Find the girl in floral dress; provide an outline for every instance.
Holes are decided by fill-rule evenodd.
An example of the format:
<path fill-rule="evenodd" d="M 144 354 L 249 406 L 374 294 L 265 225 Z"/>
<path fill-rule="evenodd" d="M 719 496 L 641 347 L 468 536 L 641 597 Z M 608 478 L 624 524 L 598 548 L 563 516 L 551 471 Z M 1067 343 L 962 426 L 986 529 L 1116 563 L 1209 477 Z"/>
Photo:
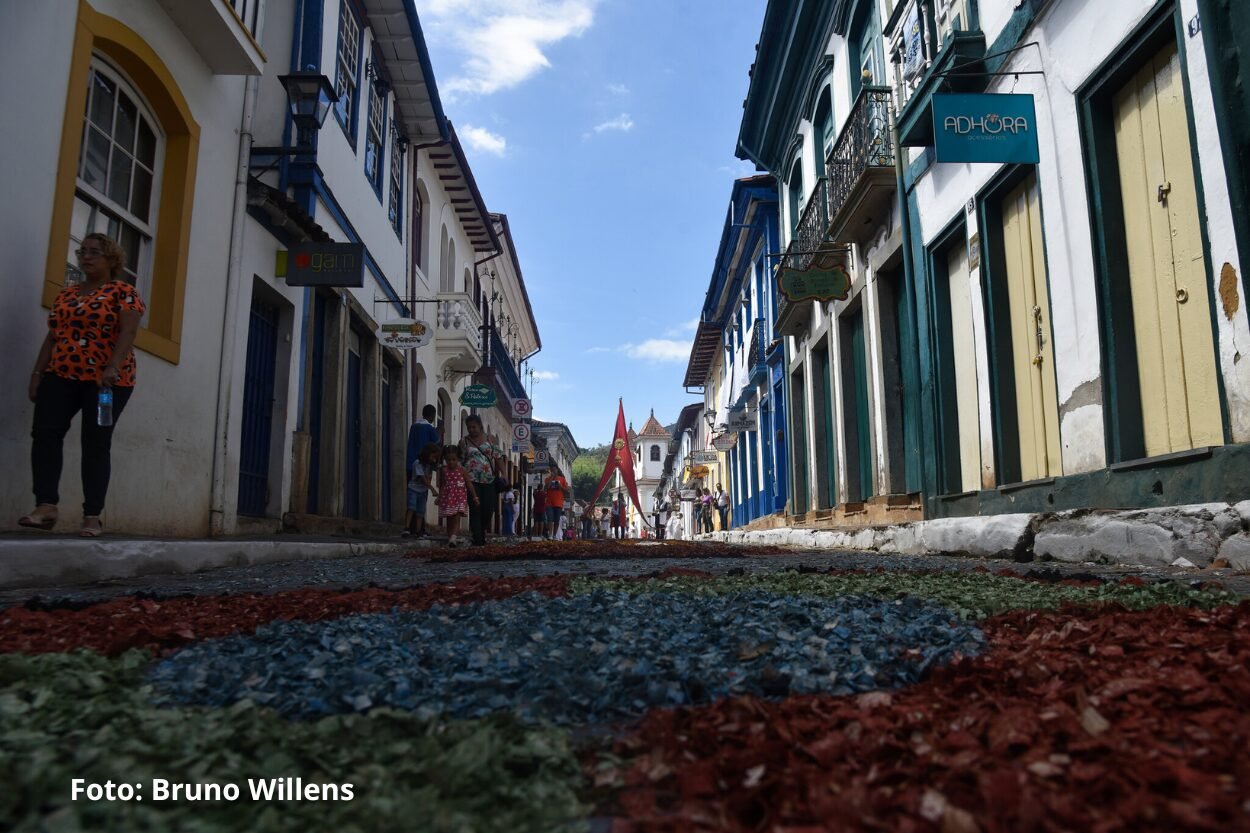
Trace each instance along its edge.
<path fill-rule="evenodd" d="M 442 459 L 443 464 L 439 471 L 439 496 L 436 500 L 439 506 L 439 516 L 445 520 L 449 537 L 448 547 L 456 547 L 461 518 L 466 517 L 468 509 L 467 499 L 471 499 L 476 506 L 478 498 L 468 477 L 466 469 L 461 465 L 459 449 L 453 445 L 444 447 Z"/>

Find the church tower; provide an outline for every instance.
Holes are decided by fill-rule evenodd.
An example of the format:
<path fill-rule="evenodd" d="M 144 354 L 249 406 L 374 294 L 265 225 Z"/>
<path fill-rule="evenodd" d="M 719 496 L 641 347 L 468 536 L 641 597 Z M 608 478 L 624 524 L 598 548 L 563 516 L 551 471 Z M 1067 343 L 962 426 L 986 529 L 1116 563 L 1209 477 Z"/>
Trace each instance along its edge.
<path fill-rule="evenodd" d="M 652 409 L 650 416 L 637 438 L 632 440 L 635 447 L 636 458 L 635 467 L 640 493 L 650 494 L 662 478 L 664 462 L 672 436 L 657 420 Z M 644 489 L 644 481 L 650 485 Z"/>

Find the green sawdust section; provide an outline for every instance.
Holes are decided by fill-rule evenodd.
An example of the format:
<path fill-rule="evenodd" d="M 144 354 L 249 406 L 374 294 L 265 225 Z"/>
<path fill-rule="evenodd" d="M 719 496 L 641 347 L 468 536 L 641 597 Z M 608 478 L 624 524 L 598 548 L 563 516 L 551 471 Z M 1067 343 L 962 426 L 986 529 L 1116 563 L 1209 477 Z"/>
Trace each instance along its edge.
<path fill-rule="evenodd" d="M 134 650 L 113 661 L 85 650 L 72 654 L 0 655 L 0 829 L 22 831 L 122 830 L 129 831 L 366 831 L 410 829 L 438 833 L 549 832 L 583 830 L 587 808 L 576 795 L 582 774 L 565 732 L 524 726 L 507 716 L 478 721 L 427 723 L 405 712 L 377 709 L 367 715 L 336 716 L 313 722 L 288 722 L 270 710 L 244 703 L 230 709 L 154 708 L 141 674 L 151 657 Z M 251 802 L 246 779 L 298 776 L 311 783 L 353 783 L 353 801 Z M 237 782 L 241 800 L 220 803 L 152 802 L 152 780 Z M 144 784 L 144 802 L 70 802 L 72 778 Z"/>
<path fill-rule="evenodd" d="M 1119 604 L 1135 611 L 1163 604 L 1205 608 L 1238 602 L 1236 595 L 1222 590 L 1195 589 L 1172 582 L 1145 584 L 1109 583 L 1094 587 L 1053 584 L 981 573 L 909 573 L 887 572 L 817 575 L 792 572 L 745 576 L 682 577 L 644 579 L 609 579 L 578 577 L 571 582 L 571 592 L 579 595 L 599 589 L 616 589 L 635 593 L 664 592 L 702 595 L 729 594 L 755 590 L 780 594 L 831 597 L 850 595 L 868 595 L 889 600 L 909 595 L 934 600 L 967 619 L 978 619 L 1017 609 L 1057 609 L 1066 604 L 1088 605 Z"/>

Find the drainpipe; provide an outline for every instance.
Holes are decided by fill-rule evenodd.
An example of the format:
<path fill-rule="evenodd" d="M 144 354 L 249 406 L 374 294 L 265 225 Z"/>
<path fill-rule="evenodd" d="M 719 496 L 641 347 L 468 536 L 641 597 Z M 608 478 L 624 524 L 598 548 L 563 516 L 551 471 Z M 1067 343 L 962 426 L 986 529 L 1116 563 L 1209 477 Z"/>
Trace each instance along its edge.
<path fill-rule="evenodd" d="M 222 326 L 221 358 L 217 391 L 209 518 L 209 535 L 215 537 L 226 535 L 226 482 L 229 469 L 230 414 L 233 396 L 235 346 L 238 337 L 239 297 L 245 283 L 240 279 L 243 255 L 243 239 L 247 207 L 247 187 L 253 138 L 252 127 L 260 76 L 247 76 L 240 128 L 240 136 L 225 292 L 226 302 Z M 258 27 L 253 36 L 259 42 L 264 24 L 266 0 L 259 0 L 256 18 Z"/>

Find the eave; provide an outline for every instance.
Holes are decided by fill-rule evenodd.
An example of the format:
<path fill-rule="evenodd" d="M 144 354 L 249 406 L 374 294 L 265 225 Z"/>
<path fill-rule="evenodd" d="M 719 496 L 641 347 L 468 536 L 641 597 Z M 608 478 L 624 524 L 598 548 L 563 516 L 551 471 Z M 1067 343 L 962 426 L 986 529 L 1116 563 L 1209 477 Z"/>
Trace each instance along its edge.
<path fill-rule="evenodd" d="M 374 43 L 385 64 L 396 100 L 396 105 L 405 137 L 415 144 L 449 140 L 449 126 L 443 110 L 427 46 L 413 0 L 361 0 L 374 36 Z"/>
<path fill-rule="evenodd" d="M 486 208 L 466 157 L 453 125 L 448 121 L 449 142 L 445 147 L 434 147 L 429 150 L 429 159 L 437 177 L 439 186 L 449 194 L 450 201 L 462 227 L 476 252 L 498 254 L 501 250 L 490 215 Z"/>

